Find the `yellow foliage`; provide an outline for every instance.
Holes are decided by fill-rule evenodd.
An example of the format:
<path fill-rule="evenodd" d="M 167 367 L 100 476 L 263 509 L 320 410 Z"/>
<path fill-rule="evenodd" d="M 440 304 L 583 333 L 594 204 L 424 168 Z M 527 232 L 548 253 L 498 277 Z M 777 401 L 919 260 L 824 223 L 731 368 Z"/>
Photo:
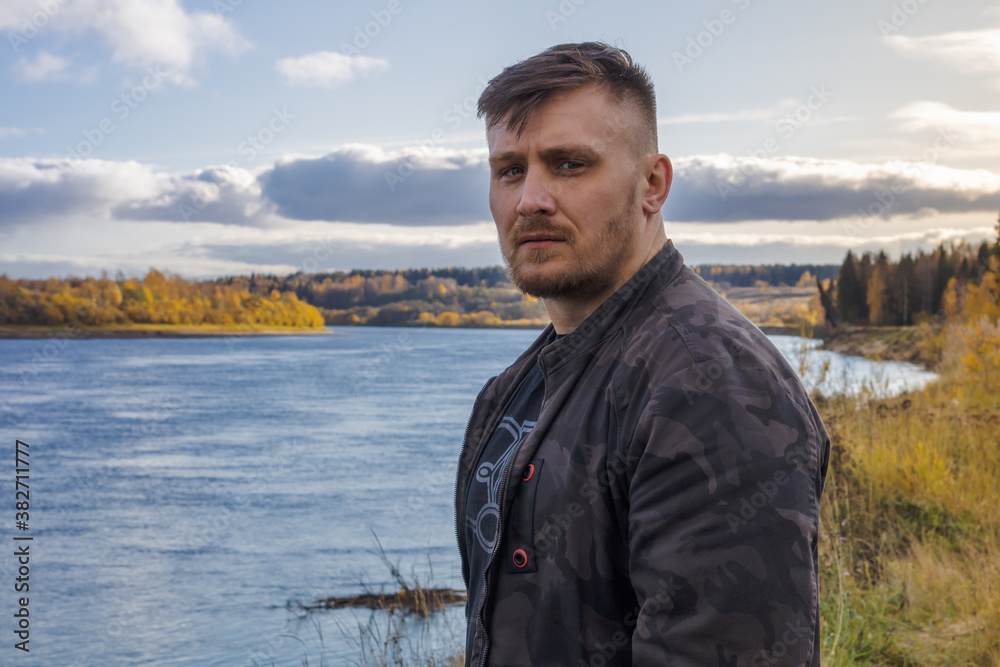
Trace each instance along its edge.
<path fill-rule="evenodd" d="M 294 293 L 273 291 L 266 297 L 234 286 L 189 282 L 177 276 L 168 276 L 151 269 L 143 280 L 131 279 L 116 282 L 104 278 L 97 280 L 91 278 L 63 283 L 54 279 L 42 283 L 4 280 L 0 286 L 0 324 L 35 324 L 52 325 L 70 322 L 85 326 L 94 326 L 117 323 L 172 324 L 253 324 L 307 328 L 321 328 L 324 324 L 322 316 L 316 308 L 300 301 Z M 33 285 L 30 290 L 21 283 Z"/>
<path fill-rule="evenodd" d="M 460 325 L 460 315 L 457 313 L 449 311 L 444 311 L 434 319 L 437 326 L 455 327 Z"/>

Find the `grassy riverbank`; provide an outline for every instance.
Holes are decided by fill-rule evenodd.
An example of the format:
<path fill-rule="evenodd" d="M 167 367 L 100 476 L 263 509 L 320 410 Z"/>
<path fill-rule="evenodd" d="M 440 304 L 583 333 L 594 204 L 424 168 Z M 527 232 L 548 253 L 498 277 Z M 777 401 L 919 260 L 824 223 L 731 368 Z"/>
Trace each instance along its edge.
<path fill-rule="evenodd" d="M 817 401 L 834 443 L 822 513 L 821 554 L 822 638 L 825 665 L 896 665 L 900 666 L 997 665 L 1000 660 L 1000 474 L 1000 403 L 996 394 L 961 371 L 948 375 L 924 390 L 883 401 L 840 398 Z"/>
<path fill-rule="evenodd" d="M 842 326 L 835 330 L 824 330 L 823 341 L 823 349 L 841 353 L 875 359 L 901 361 L 923 364 L 927 367 L 933 366 L 936 360 L 932 358 L 932 348 L 929 344 L 931 339 L 939 333 L 939 328 L 927 324 L 918 326 L 896 326 L 888 327 L 866 326 Z"/>

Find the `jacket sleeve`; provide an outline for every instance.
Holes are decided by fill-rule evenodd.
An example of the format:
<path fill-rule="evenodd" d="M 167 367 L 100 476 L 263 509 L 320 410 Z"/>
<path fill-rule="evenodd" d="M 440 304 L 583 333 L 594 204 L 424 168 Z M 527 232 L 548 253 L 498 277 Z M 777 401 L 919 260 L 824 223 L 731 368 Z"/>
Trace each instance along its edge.
<path fill-rule="evenodd" d="M 715 360 L 695 364 L 652 387 L 630 438 L 624 444 L 629 462 L 628 509 L 629 574 L 637 597 L 639 611 L 632 640 L 633 665 L 669 664 L 684 667 L 801 666 L 818 664 L 818 594 L 816 560 L 818 511 L 830 441 L 817 414 L 795 378 L 779 380 L 764 371 Z"/>

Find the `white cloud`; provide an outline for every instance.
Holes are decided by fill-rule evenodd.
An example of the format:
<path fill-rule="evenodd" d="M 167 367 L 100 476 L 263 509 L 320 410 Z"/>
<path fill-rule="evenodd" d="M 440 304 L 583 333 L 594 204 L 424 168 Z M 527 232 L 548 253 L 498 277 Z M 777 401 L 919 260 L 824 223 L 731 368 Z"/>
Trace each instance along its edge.
<path fill-rule="evenodd" d="M 266 224 L 274 220 L 270 212 L 273 207 L 269 201 L 262 197 L 260 184 L 252 173 L 242 168 L 229 166 L 217 166 L 198 170 L 194 175 L 172 176 L 158 176 L 158 190 L 153 197 L 127 199 L 113 209 L 115 217 L 126 220 L 143 220 L 196 222 L 207 221 L 229 224 L 248 225 Z"/>
<path fill-rule="evenodd" d="M 1000 175 L 986 170 L 956 169 L 930 163 L 897 161 L 880 164 L 867 164 L 844 160 L 826 160 L 791 156 L 762 159 L 721 155 L 681 157 L 674 162 L 675 182 L 664 209 L 665 218 L 678 221 L 827 220 L 853 215 L 860 209 L 871 215 L 915 214 L 926 209 L 953 213 L 1000 209 Z"/>
<path fill-rule="evenodd" d="M 892 113 L 889 118 L 901 121 L 901 129 L 908 131 L 935 131 L 942 128 L 947 128 L 948 132 L 959 135 L 963 139 L 970 142 L 993 141 L 1000 140 L 1000 112 L 993 111 L 985 112 L 961 111 L 943 103 L 926 101 L 918 101 L 905 106 Z"/>
<path fill-rule="evenodd" d="M 285 58 L 275 62 L 275 69 L 284 76 L 287 84 L 292 85 L 327 87 L 334 87 L 371 74 L 378 74 L 387 70 L 389 65 L 388 60 L 360 55 L 350 56 L 335 52 L 321 51 L 296 58 Z"/>
<path fill-rule="evenodd" d="M 122 201 L 153 196 L 157 191 L 157 179 L 151 168 L 133 161 L 117 162 L 94 160 L 73 161 L 64 159 L 0 158 L 0 228 L 57 219 L 76 218 L 87 216 L 105 218 L 111 216 L 111 209 Z"/>
<path fill-rule="evenodd" d="M 1000 29 L 987 29 L 975 31 L 963 31 L 917 37 L 909 37 L 901 35 L 892 35 L 885 38 L 889 45 L 905 55 L 938 61 L 942 62 L 963 73 L 996 74 L 1000 75 Z"/>
<path fill-rule="evenodd" d="M 11 67 L 17 77 L 28 82 L 37 82 L 60 79 L 65 72 L 69 64 L 67 60 L 61 57 L 43 51 L 38 53 L 34 61 L 22 57 Z"/>
<path fill-rule="evenodd" d="M 488 206 L 488 173 L 485 149 L 468 150 L 428 149 L 409 148 L 390 152 L 370 145 L 354 144 L 341 147 L 322 157 L 300 157 L 279 161 L 274 168 L 260 177 L 264 196 L 274 202 L 280 214 L 291 219 L 364 222 L 422 226 L 441 224 L 454 225 L 492 219 Z"/>
<path fill-rule="evenodd" d="M 942 227 L 932 229 L 894 234 L 866 235 L 846 233 L 836 233 L 809 235 L 791 232 L 783 234 L 750 232 L 737 234 L 717 234 L 709 232 L 683 232 L 669 234 L 676 243 L 694 244 L 711 246 L 718 245 L 739 246 L 749 248 L 766 245 L 781 245 L 795 247 L 823 247 L 850 248 L 865 247 L 886 248 L 897 247 L 901 244 L 914 245 L 924 248 L 932 248 L 940 244 L 964 240 L 976 242 L 990 237 L 993 229 L 989 227 L 960 228 Z M 856 221 L 844 220 L 841 224 L 846 231 L 856 227 Z"/>
<path fill-rule="evenodd" d="M 36 13 L 47 17 L 51 12 L 47 12 L 41 9 L 38 0 L 4 0 L 0 5 L 0 29 L 20 30 L 27 26 L 31 26 L 37 28 L 36 24 L 42 22 L 34 19 Z"/>
<path fill-rule="evenodd" d="M 96 32 L 111 51 L 113 61 L 132 67 L 159 66 L 171 71 L 170 81 L 186 84 L 193 82 L 188 72 L 200 56 L 209 50 L 235 56 L 251 46 L 222 15 L 210 11 L 186 12 L 178 0 L 82 0 L 57 2 L 53 0 L 44 29 L 70 33 Z M 17 28 L 40 9 L 37 3 L 20 1 L 0 11 L 0 27 Z"/>

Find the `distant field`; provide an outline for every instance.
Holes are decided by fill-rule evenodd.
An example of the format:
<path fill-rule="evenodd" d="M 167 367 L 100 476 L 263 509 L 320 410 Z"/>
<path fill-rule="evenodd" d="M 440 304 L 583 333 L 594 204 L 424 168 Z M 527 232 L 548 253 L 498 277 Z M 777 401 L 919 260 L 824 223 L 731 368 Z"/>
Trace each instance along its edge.
<path fill-rule="evenodd" d="M 759 327 L 777 328 L 798 333 L 810 333 L 812 329 L 823 321 L 817 290 L 816 286 L 794 287 L 745 287 L 715 288 L 727 299 Z"/>

